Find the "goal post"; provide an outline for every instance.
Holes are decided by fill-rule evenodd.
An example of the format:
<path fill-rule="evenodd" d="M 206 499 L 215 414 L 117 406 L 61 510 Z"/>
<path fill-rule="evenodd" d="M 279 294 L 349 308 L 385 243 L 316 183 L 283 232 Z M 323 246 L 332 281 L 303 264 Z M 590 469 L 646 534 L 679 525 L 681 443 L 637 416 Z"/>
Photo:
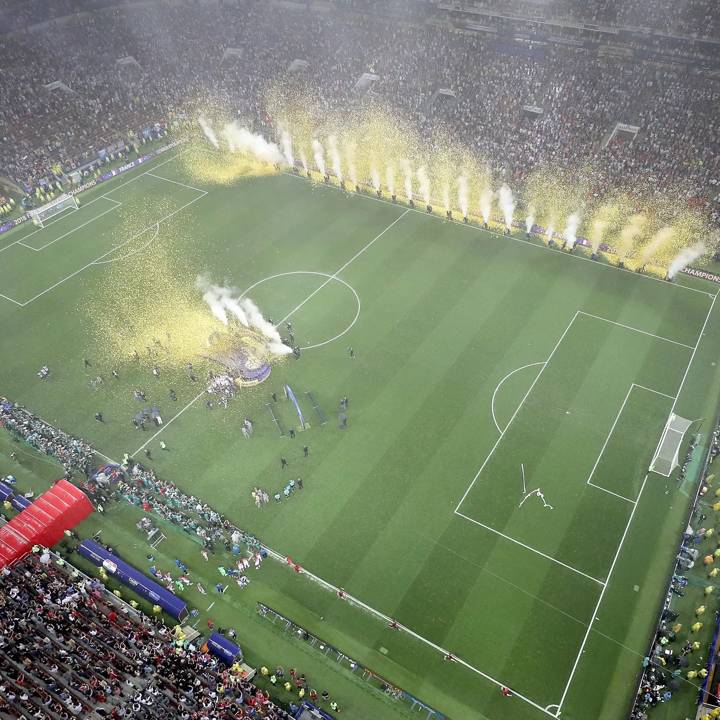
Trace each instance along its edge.
<path fill-rule="evenodd" d="M 673 470 L 679 466 L 679 451 L 685 435 L 694 422 L 681 417 L 671 412 L 666 424 L 649 468 L 650 471 L 669 477 Z"/>
<path fill-rule="evenodd" d="M 42 229 L 51 218 L 65 211 L 77 209 L 79 206 L 75 195 L 66 194 L 62 194 L 50 202 L 40 207 L 30 211 L 30 216 L 33 223 Z"/>

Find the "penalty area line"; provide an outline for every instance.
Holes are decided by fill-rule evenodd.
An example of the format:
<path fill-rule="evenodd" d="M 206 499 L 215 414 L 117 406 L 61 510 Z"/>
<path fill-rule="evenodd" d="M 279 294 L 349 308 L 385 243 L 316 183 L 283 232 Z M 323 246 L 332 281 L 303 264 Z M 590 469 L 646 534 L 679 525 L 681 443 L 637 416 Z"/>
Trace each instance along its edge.
<path fill-rule="evenodd" d="M 570 571 L 596 583 L 602 586 L 606 585 L 606 581 L 601 580 L 590 575 L 549 555 L 510 536 L 505 534 L 500 531 L 473 518 L 468 516 L 455 509 L 454 514 L 499 536 L 556 564 L 561 566 Z M 535 494 L 538 490 L 533 490 L 528 496 Z"/>
<path fill-rule="evenodd" d="M 612 575 L 626 538 L 645 487 L 648 477 L 646 473 L 636 501 L 632 508 L 629 518 L 622 536 L 615 553 L 611 566 L 595 607 L 569 676 L 563 693 L 557 707 L 556 716 L 560 716 L 563 705 L 585 649 L 587 641 L 591 632 L 606 591 L 611 579 Z"/>

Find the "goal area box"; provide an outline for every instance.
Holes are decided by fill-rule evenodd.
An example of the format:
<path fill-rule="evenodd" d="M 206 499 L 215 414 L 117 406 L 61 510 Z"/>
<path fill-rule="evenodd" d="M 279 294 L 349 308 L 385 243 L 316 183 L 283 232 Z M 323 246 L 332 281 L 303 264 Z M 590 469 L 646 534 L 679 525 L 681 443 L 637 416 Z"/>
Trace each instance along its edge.
<path fill-rule="evenodd" d="M 46 204 L 30 211 L 30 216 L 33 223 L 42 229 L 51 218 L 68 210 L 76 210 L 79 206 L 75 195 L 63 194 Z"/>

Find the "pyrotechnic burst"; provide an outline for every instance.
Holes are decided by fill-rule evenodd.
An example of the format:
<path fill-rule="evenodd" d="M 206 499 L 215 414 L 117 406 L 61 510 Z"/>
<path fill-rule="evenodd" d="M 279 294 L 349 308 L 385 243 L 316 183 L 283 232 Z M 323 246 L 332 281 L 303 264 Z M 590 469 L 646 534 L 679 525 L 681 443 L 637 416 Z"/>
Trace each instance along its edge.
<path fill-rule="evenodd" d="M 192 181 L 202 185 L 229 185 L 243 178 L 260 176 L 273 174 L 277 172 L 277 167 L 245 152 L 232 153 L 228 151 L 216 150 L 208 146 L 193 145 L 187 148 L 179 157 L 179 163 Z"/>
<path fill-rule="evenodd" d="M 263 138 L 246 128 L 203 116 L 201 124 L 208 149 L 219 146 L 217 153 L 188 154 L 186 163 L 193 175 L 207 182 L 230 182 L 241 176 L 274 172 L 273 166 L 294 167 L 297 160 L 309 177 L 357 188 L 422 203 L 448 213 L 459 210 L 463 218 L 478 219 L 492 227 L 511 230 L 519 208 L 528 234 L 539 225 L 546 243 L 555 233 L 572 249 L 579 238 L 586 238 L 594 254 L 604 249 L 631 268 L 658 265 L 669 266 L 683 249 L 694 247 L 707 233 L 697 212 L 679 211 L 676 197 L 659 197 L 655 188 L 633 185 L 633 191 L 602 197 L 595 188 L 605 179 L 591 167 L 537 167 L 520 187 L 493 177 L 484 160 L 462 145 L 441 126 L 420 133 L 416 125 L 376 101 L 367 99 L 345 112 L 330 111 L 319 95 L 298 75 L 273 82 L 267 91 L 266 112 L 275 124 L 274 137 Z"/>
<path fill-rule="evenodd" d="M 110 260 L 119 260 L 109 264 L 98 296 L 93 303 L 80 309 L 90 318 L 92 354 L 108 367 L 117 367 L 134 359 L 135 353 L 144 357 L 152 356 L 153 364 L 168 368 L 178 368 L 189 362 L 194 362 L 207 351 L 209 339 L 221 337 L 233 331 L 229 315 L 251 334 L 256 334 L 270 359 L 287 354 L 290 350 L 283 345 L 274 327 L 265 320 L 255 305 L 248 299 L 238 300 L 238 293 L 229 288 L 199 283 L 193 268 L 194 233 L 187 221 L 163 223 L 155 242 L 144 248 L 145 233 L 122 250 L 124 254 Z M 132 224 L 152 226 L 152 219 L 160 212 L 155 204 L 146 210 L 140 203 L 132 208 L 123 206 L 122 234 L 132 238 Z M 222 316 L 210 302 L 210 298 L 219 299 L 226 312 Z M 176 262 L 179 255 L 186 260 L 182 263 Z"/>
<path fill-rule="evenodd" d="M 550 239 L 547 230 L 551 228 L 563 228 L 567 226 L 569 217 L 574 214 L 581 215 L 584 209 L 587 194 L 584 186 L 567 173 L 563 173 L 547 168 L 540 168 L 531 174 L 526 185 L 525 194 L 527 204 L 536 209 L 534 221 L 546 229 L 546 241 Z M 575 233 L 580 229 L 576 225 Z"/>

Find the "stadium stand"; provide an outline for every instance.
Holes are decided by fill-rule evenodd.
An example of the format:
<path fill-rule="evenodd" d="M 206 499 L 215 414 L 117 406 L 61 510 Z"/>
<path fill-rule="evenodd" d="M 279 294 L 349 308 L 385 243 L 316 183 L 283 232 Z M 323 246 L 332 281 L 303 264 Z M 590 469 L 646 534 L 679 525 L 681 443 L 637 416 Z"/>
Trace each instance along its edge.
<path fill-rule="evenodd" d="M 0 120 L 5 138 L 0 148 L 0 175 L 7 175 L 29 192 L 88 162 L 98 162 L 98 152 L 187 117 L 201 103 L 227 108 L 264 128 L 266 88 L 299 58 L 309 63 L 304 77 L 317 95 L 319 111 L 350 107 L 361 101 L 354 88 L 364 71 L 379 75 L 371 93 L 407 114 L 424 129 L 442 122 L 507 181 L 523 179 L 536 165 L 581 165 L 591 169 L 593 193 L 632 186 L 659 192 L 671 187 L 692 204 L 703 206 L 718 220 L 719 120 L 713 110 L 719 96 L 716 58 L 692 39 L 663 42 L 660 56 L 655 36 L 612 34 L 608 40 L 581 29 L 553 25 L 541 35 L 533 23 L 482 16 L 493 32 L 472 32 L 468 17 L 498 9 L 495 2 L 478 3 L 426 4 L 423 23 L 395 22 L 362 11 L 382 7 L 369 2 L 339 3 L 330 12 L 274 12 L 273 3 L 236 3 L 112 6 L 88 0 L 80 8 L 95 10 L 48 22 L 31 32 L 16 32 L 0 39 L 6 79 L 0 89 Z M 706 0 L 680 4 L 656 0 L 657 12 L 650 12 L 645 3 L 567 2 L 544 3 L 546 18 L 578 18 L 620 25 L 637 22 L 663 22 L 660 30 L 717 36 L 716 16 Z M 632 143 L 609 138 L 617 122 L 640 128 Z M 30 22 L 42 16 L 43 3 L 37 1 L 14 17 Z M 440 87 L 453 90 L 456 103 L 428 103 Z M 537 17 L 537 4 L 518 0 L 512 7 L 530 17 Z M 239 48 L 242 60 L 222 59 L 226 48 Z M 527 113 L 526 105 L 543 109 L 541 114 Z"/>
<path fill-rule="evenodd" d="M 0 663 L 4 666 L 0 697 L 0 718 L 35 718 L 39 720 L 120 718 L 131 717 L 138 720 L 173 717 L 189 720 L 262 717 L 272 720 L 288 720 L 292 717 L 247 680 L 239 665 L 227 667 L 216 658 L 189 643 L 178 641 L 168 628 L 119 609 L 100 582 L 83 577 L 63 561 L 41 549 L 0 574 Z"/>

